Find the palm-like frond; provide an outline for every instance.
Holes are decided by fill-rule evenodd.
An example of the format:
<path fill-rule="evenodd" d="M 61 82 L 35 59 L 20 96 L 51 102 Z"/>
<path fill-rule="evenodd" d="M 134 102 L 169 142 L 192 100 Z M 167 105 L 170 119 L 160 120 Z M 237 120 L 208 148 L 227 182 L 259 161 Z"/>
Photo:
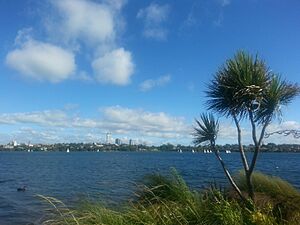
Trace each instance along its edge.
<path fill-rule="evenodd" d="M 204 114 L 204 113 L 200 115 L 200 120 L 195 119 L 196 123 L 197 123 L 197 127 L 194 127 L 194 134 L 193 132 L 194 137 L 194 141 L 193 141 L 195 145 L 199 145 L 202 143 L 206 142 L 215 143 L 215 141 L 216 141 L 219 129 L 219 121 L 214 118 L 213 114 Z"/>
<path fill-rule="evenodd" d="M 250 55 L 240 50 L 233 59 L 229 59 L 223 67 L 217 72 L 212 81 L 208 86 L 208 90 L 206 94 L 209 99 L 207 102 L 208 108 L 224 115 L 229 116 L 233 113 L 241 116 L 245 116 L 248 108 L 252 106 L 252 103 L 261 101 L 263 92 L 270 80 L 270 72 L 264 61 L 256 57 L 254 58 Z"/>
<path fill-rule="evenodd" d="M 255 118 L 256 116 L 256 121 L 260 123 L 270 122 L 273 118 L 277 116 L 281 116 L 281 106 L 287 105 L 291 102 L 293 98 L 300 94 L 300 87 L 296 84 L 287 83 L 286 81 L 282 80 L 281 80 L 279 76 L 274 76 L 271 81 L 270 83 L 264 92 L 264 95 L 259 108 L 256 113 Z"/>

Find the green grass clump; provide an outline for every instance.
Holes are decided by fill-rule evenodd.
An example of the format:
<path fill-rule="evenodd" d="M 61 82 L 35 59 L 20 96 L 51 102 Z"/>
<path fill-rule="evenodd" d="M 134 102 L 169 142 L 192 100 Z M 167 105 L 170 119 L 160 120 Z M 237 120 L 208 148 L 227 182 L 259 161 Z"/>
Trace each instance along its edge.
<path fill-rule="evenodd" d="M 239 199 L 236 199 L 212 185 L 209 189 L 203 190 L 198 192 L 190 190 L 184 181 L 174 169 L 170 176 L 162 176 L 158 174 L 149 176 L 144 180 L 144 184 L 140 186 L 134 201 L 129 202 L 127 206 L 117 210 L 110 209 L 98 203 L 92 202 L 84 202 L 75 210 L 67 209 L 62 203 L 51 198 L 43 198 L 52 205 L 56 214 L 55 220 L 51 220 L 45 221 L 45 224 L 52 225 L 139 225 L 283 225 L 287 224 L 300 225 L 300 209 L 291 207 L 288 202 L 283 201 L 284 197 L 296 197 L 300 195 L 299 192 L 287 183 L 277 178 L 270 177 L 260 174 L 255 174 L 253 179 L 256 192 L 257 195 L 265 200 L 264 204 L 260 204 L 254 203 L 254 209 L 249 211 Z M 243 179 L 240 175 L 239 183 L 243 189 Z M 289 216 L 285 217 L 286 210 L 291 210 Z M 279 193 L 282 196 L 278 198 Z"/>
<path fill-rule="evenodd" d="M 254 188 L 254 191 L 260 193 L 266 193 L 271 197 L 275 197 L 279 195 L 288 198 L 300 197 L 300 195 L 299 191 L 286 181 L 285 181 L 278 177 L 273 176 L 269 176 L 258 172 L 254 173 L 253 172 L 252 179 L 253 184 Z M 241 190 L 246 191 L 247 189 L 246 181 L 243 172 L 240 172 L 237 177 L 237 183 Z"/>
<path fill-rule="evenodd" d="M 186 184 L 182 177 L 179 175 L 175 169 L 172 169 L 170 176 L 163 176 L 159 174 L 154 174 L 146 176 L 143 181 L 143 184 L 139 186 L 139 190 L 136 193 L 137 198 L 137 202 L 144 204 L 153 204 L 157 202 L 164 201 L 171 201 L 179 203 L 185 203 L 194 200 L 194 195 L 195 197 L 196 192 L 193 193 Z"/>
<path fill-rule="evenodd" d="M 278 222 L 283 221 L 287 224 L 300 224 L 300 218 L 299 214 L 300 210 L 300 192 L 289 183 L 285 181 L 278 177 L 270 176 L 257 172 L 252 175 L 252 179 L 254 190 L 256 194 L 255 203 L 258 207 L 270 212 L 270 208 L 272 208 L 271 213 L 276 217 Z M 245 177 L 241 171 L 237 176 L 238 186 L 242 189 L 240 190 L 246 191 L 247 189 Z"/>

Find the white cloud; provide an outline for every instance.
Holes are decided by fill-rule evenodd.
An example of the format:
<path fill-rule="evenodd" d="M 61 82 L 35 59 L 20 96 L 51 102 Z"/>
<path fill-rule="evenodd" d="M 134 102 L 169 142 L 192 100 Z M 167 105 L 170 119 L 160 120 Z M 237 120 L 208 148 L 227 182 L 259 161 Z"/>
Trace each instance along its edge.
<path fill-rule="evenodd" d="M 122 31 L 125 26 L 121 11 L 127 0 L 105 0 L 101 1 L 83 0 L 49 0 L 50 4 L 48 10 L 43 18 L 43 27 L 41 31 L 46 34 L 43 38 L 48 42 L 40 42 L 36 41 L 32 38 L 33 28 L 29 28 L 20 30 L 15 40 L 15 44 L 21 47 L 8 53 L 6 60 L 7 65 L 21 73 L 23 76 L 42 81 L 49 81 L 55 83 L 71 78 L 71 79 L 81 81 L 108 83 L 118 85 L 126 85 L 130 83 L 130 78 L 134 71 L 134 65 L 130 51 L 118 46 L 117 40 Z M 86 68 L 79 68 L 76 71 L 75 58 L 75 54 L 81 59 L 87 59 L 93 62 L 91 66 L 95 73 L 90 74 Z M 84 66 L 85 62 L 79 64 Z"/>
<path fill-rule="evenodd" d="M 166 140 L 182 138 L 183 139 L 190 139 L 191 127 L 185 123 L 184 118 L 171 116 L 163 112 L 150 112 L 139 109 L 133 109 L 116 106 L 112 106 L 110 107 L 101 108 L 101 114 L 96 118 L 86 118 L 71 114 L 69 110 L 48 110 L 42 111 L 4 114 L 0 114 L 0 122 L 3 126 L 22 127 L 26 126 L 28 128 L 42 131 L 34 133 L 30 132 L 26 135 L 26 132 L 22 132 L 24 139 L 29 140 L 41 138 L 41 140 L 51 140 L 52 137 L 55 142 L 81 140 L 91 140 L 84 136 L 88 133 L 100 136 L 100 134 L 104 134 L 108 131 L 112 132 L 114 136 L 129 137 L 136 139 L 141 138 L 149 139 Z M 67 136 L 74 137 L 75 133 L 78 137 L 75 139 L 66 139 Z M 40 132 L 44 132 L 45 135 L 42 137 Z"/>
<path fill-rule="evenodd" d="M 167 21 L 170 11 L 170 6 L 168 5 L 160 5 L 155 3 L 151 3 L 148 7 L 139 10 L 137 14 L 137 18 L 143 20 L 144 22 L 144 28 L 143 35 L 148 38 L 152 38 L 158 40 L 165 40 L 167 37 L 168 32 L 166 28 L 164 28 L 163 24 Z"/>
<path fill-rule="evenodd" d="M 52 0 L 52 2 L 59 11 L 59 21 L 61 24 L 61 32 L 68 42 L 75 43 L 76 45 L 80 45 L 84 44 L 88 47 L 87 51 L 92 51 L 93 57 L 91 66 L 92 66 L 95 80 L 84 71 L 77 74 L 76 79 L 87 81 L 98 81 L 105 84 L 126 85 L 130 83 L 130 78 L 134 71 L 134 65 L 131 52 L 125 50 L 121 47 L 117 47 L 116 41 L 116 37 L 118 34 L 123 20 L 121 16 L 120 11 L 127 1 L 128 0 L 105 0 L 101 3 L 87 0 L 68 0 L 64 1 L 56 0 Z M 58 23 L 54 23 L 51 29 L 56 29 Z"/>
<path fill-rule="evenodd" d="M 6 64 L 13 69 L 17 71 L 22 75 L 29 78 L 41 81 L 59 82 L 68 78 L 73 74 L 76 68 L 75 61 L 75 57 L 72 52 L 66 50 L 58 46 L 53 45 L 48 43 L 41 42 L 29 39 L 18 48 L 13 50 L 7 54 L 6 59 Z"/>
<path fill-rule="evenodd" d="M 64 111 L 58 110 L 46 110 L 44 111 L 29 112 L 21 113 L 1 114 L 0 117 L 0 123 L 5 124 L 33 124 L 43 126 L 57 126 L 55 127 L 67 126 L 68 121 L 68 117 L 66 113 Z"/>
<path fill-rule="evenodd" d="M 124 139 L 141 139 L 156 143 L 174 142 L 172 143 L 190 143 L 192 139 L 191 133 L 193 132 L 192 127 L 183 117 L 178 117 L 167 114 L 163 112 L 151 112 L 140 109 L 129 108 L 118 106 L 111 106 L 100 109 L 100 113 L 97 117 L 91 118 L 83 117 L 73 113 L 72 108 L 77 106 L 71 105 L 69 109 L 61 110 L 47 110 L 41 111 L 0 114 L 0 122 L 2 128 L 6 128 L 5 133 L 0 130 L 1 138 L 1 143 L 10 141 L 14 138 L 18 141 L 51 143 L 56 142 L 92 142 L 99 141 L 100 138 L 104 139 L 104 135 L 108 131 L 112 133 L 114 138 L 118 137 Z M 237 143 L 237 134 L 235 126 L 231 123 L 221 122 L 218 140 L 218 144 Z M 277 144 L 286 143 L 295 143 L 300 144 L 300 139 L 296 139 L 291 135 L 287 136 L 279 135 L 272 135 L 271 137 L 264 139 L 264 143 L 272 142 Z M 280 124 L 271 124 L 268 129 L 269 132 L 286 129 L 293 129 L 300 130 L 300 123 L 295 121 L 286 121 Z M 245 127 L 242 131 L 242 137 L 244 144 L 248 144 L 252 143 L 250 127 Z"/>
<path fill-rule="evenodd" d="M 122 48 L 120 48 L 107 53 L 103 56 L 96 59 L 92 62 L 92 66 L 97 80 L 102 83 L 109 83 L 119 85 L 126 85 L 130 83 L 130 78 L 134 71 L 134 62 L 133 64 L 131 53 L 127 51 Z"/>
<path fill-rule="evenodd" d="M 183 118 L 178 118 L 169 116 L 163 112 L 155 113 L 149 112 L 139 109 L 135 109 L 125 108 L 118 106 L 111 107 L 103 108 L 102 112 L 104 113 L 105 120 L 115 123 L 119 123 L 126 124 L 131 127 L 137 127 L 142 130 L 155 129 L 152 131 L 181 131 L 183 124 Z"/>
<path fill-rule="evenodd" d="M 68 40 L 80 40 L 84 42 L 92 42 L 93 44 L 98 43 L 109 41 L 114 39 L 115 34 L 115 30 L 114 15 L 111 9 L 108 4 L 104 4 L 98 3 L 92 1 L 84 0 L 53 0 L 52 2 L 57 9 L 59 10 L 60 16 L 59 24 L 54 24 L 54 25 L 59 25 L 60 30 L 64 37 Z M 112 5 L 120 8 L 122 4 L 121 1 L 113 1 L 116 3 Z"/>
<path fill-rule="evenodd" d="M 140 84 L 140 90 L 143 91 L 148 91 L 156 87 L 163 86 L 170 82 L 171 78 L 171 76 L 169 75 L 164 75 L 166 76 L 162 76 L 157 79 L 150 79 L 146 80 Z"/>

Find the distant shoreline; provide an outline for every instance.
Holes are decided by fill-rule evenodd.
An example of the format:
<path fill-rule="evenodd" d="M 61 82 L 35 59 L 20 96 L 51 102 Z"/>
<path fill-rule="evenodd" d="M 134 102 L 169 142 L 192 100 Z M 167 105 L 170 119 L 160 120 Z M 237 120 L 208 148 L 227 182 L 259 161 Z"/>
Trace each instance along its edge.
<path fill-rule="evenodd" d="M 12 143 L 5 145 L 0 145 L 0 151 L 33 152 L 75 152 L 79 152 L 83 151 L 86 152 L 179 152 L 196 152 L 194 153 L 200 152 L 201 153 L 210 151 L 209 147 L 205 145 L 199 146 L 198 147 L 192 146 L 165 144 L 158 146 L 139 145 L 117 144 L 90 143 L 68 143 L 46 144 L 23 144 L 15 145 Z M 300 144 L 283 144 L 277 145 L 273 143 L 268 143 L 270 144 L 263 145 L 260 152 L 285 152 L 300 153 Z M 239 148 L 237 144 L 226 144 L 224 145 L 217 145 L 216 148 L 221 152 L 239 152 Z M 243 149 L 247 152 L 252 152 L 255 146 L 251 145 L 245 145 Z"/>

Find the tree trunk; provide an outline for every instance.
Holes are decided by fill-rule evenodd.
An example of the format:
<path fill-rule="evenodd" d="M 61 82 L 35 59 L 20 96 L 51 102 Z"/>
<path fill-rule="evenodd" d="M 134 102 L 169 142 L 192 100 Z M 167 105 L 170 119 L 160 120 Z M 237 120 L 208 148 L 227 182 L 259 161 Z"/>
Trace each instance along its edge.
<path fill-rule="evenodd" d="M 265 132 L 266 129 L 269 124 L 269 120 L 267 121 L 266 121 L 262 128 L 259 140 L 255 146 L 255 149 L 251 164 L 249 170 L 250 176 L 252 175 L 253 171 L 254 170 L 258 155 L 260 151 Z"/>
<path fill-rule="evenodd" d="M 242 143 L 241 130 L 238 119 L 237 118 L 235 114 L 232 114 L 232 115 L 234 119 L 238 134 L 238 140 L 239 150 L 243 164 L 245 172 L 246 174 L 249 169 L 248 163 L 243 147 Z"/>
<path fill-rule="evenodd" d="M 246 180 L 248 195 L 251 199 L 252 200 L 254 200 L 254 191 L 252 182 L 251 178 L 252 176 L 252 172 L 251 174 L 249 170 L 247 173 L 246 171 L 245 177 L 246 175 Z"/>
<path fill-rule="evenodd" d="M 252 173 L 254 168 L 255 162 L 257 158 L 259 149 L 258 148 L 259 143 L 257 140 L 256 130 L 256 126 L 252 110 L 250 108 L 248 111 L 249 115 L 250 123 L 251 121 L 252 131 L 252 137 L 254 144 L 255 148 L 254 153 L 249 170 L 247 171 L 245 175 L 246 177 L 246 181 L 248 189 L 248 194 L 251 199 L 254 200 L 254 191 L 252 181 Z M 253 163 L 254 161 L 254 165 Z M 253 166 L 253 168 L 251 167 Z M 252 171 L 251 169 L 252 168 Z"/>
<path fill-rule="evenodd" d="M 253 200 L 254 200 L 254 191 L 252 181 L 252 176 L 260 149 L 262 144 L 262 140 L 263 140 L 266 128 L 267 127 L 269 123 L 269 119 L 265 122 L 261 131 L 261 133 L 258 141 L 257 142 L 256 130 L 256 126 L 254 118 L 253 113 L 250 109 L 249 112 L 249 118 L 251 123 L 252 129 L 252 138 L 255 146 L 254 153 L 248 172 L 246 172 L 246 179 L 248 190 L 249 197 Z"/>
<path fill-rule="evenodd" d="M 214 152 L 219 162 L 220 162 L 225 174 L 231 185 L 237 193 L 241 199 L 245 202 L 247 202 L 247 200 L 242 194 L 242 193 L 237 185 L 233 179 L 230 173 L 226 167 L 226 166 L 218 151 L 215 149 L 215 145 L 213 144 L 211 144 L 213 152 Z"/>

